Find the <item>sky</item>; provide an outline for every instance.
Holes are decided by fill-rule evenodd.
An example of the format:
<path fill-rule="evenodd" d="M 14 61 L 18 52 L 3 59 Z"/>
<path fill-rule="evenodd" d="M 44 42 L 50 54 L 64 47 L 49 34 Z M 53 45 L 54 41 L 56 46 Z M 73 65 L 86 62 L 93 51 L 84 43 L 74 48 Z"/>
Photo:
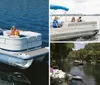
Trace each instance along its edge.
<path fill-rule="evenodd" d="M 74 47 L 73 50 L 78 50 L 85 47 L 86 43 L 74 43 Z"/>
<path fill-rule="evenodd" d="M 50 4 L 52 4 L 64 6 L 69 8 L 69 11 L 66 13 L 70 14 L 74 14 L 75 12 L 75 14 L 79 13 L 86 14 L 100 14 L 100 9 L 99 11 L 100 7 L 100 0 L 50 0 Z"/>

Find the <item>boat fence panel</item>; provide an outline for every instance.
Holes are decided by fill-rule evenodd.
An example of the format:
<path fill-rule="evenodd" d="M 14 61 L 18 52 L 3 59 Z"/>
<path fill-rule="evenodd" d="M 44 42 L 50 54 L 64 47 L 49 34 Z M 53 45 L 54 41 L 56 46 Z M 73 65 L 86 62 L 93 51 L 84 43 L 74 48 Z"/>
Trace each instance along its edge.
<path fill-rule="evenodd" d="M 74 27 L 78 27 L 82 28 L 87 27 L 96 28 L 97 26 L 97 22 L 79 22 L 75 23 L 77 22 L 73 23 L 69 22 L 71 23 L 68 23 L 68 27 L 72 27 L 70 28 Z"/>
<path fill-rule="evenodd" d="M 15 44 L 17 45 L 20 44 L 18 45 L 26 43 L 27 38 L 20 38 L 22 39 L 18 38 L 6 38 L 6 43 L 9 44 L 13 44 L 11 45 Z"/>
<path fill-rule="evenodd" d="M 5 43 L 5 39 L 4 38 L 0 38 L 0 43 L 4 43 L 3 44 Z"/>
<path fill-rule="evenodd" d="M 4 37 L 0 37 L 0 47 L 7 50 L 19 51 L 32 48 L 35 48 L 42 45 L 42 40 L 41 35 L 36 35 L 38 36 L 30 36 L 22 38 L 19 38 L 13 37 L 14 38 L 10 37 L 9 38 L 7 37 L 2 36 Z"/>

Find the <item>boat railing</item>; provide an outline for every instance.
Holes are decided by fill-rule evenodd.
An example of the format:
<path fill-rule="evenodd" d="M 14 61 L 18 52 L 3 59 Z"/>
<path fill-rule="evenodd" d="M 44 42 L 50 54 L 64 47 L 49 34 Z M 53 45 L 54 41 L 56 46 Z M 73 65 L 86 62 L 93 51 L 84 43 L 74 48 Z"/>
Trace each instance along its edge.
<path fill-rule="evenodd" d="M 97 27 L 97 22 L 93 21 L 86 21 L 84 22 L 68 22 L 63 24 L 62 28 L 73 29 L 78 29 L 76 28 L 85 29 L 90 29 L 88 28 L 92 29 L 96 29 Z"/>
<path fill-rule="evenodd" d="M 23 37 L 9 36 L 8 37 L 8 33 L 7 35 L 5 32 L 3 36 L 0 36 L 0 44 L 1 48 L 9 50 L 15 50 L 16 51 L 21 50 L 25 50 L 23 49 L 27 50 L 31 48 L 41 47 L 40 46 L 42 45 L 42 41 L 41 34 L 36 33 L 32 32 L 24 32 L 20 34 L 25 36 Z"/>
<path fill-rule="evenodd" d="M 86 29 L 85 28 L 87 29 L 88 28 L 94 28 L 92 29 L 97 28 L 97 22 L 95 21 L 86 21 L 84 22 L 64 22 L 63 26 L 60 28 L 71 28 L 69 29 L 77 28 L 75 29 L 80 28 Z M 50 22 L 50 27 L 53 28 L 52 26 L 52 22 Z"/>
<path fill-rule="evenodd" d="M 90 21 L 92 22 L 77 22 L 73 23 L 75 22 L 70 22 L 68 23 L 68 27 L 75 26 L 81 26 L 85 25 L 83 26 L 90 25 L 94 25 L 98 23 L 94 21 Z"/>

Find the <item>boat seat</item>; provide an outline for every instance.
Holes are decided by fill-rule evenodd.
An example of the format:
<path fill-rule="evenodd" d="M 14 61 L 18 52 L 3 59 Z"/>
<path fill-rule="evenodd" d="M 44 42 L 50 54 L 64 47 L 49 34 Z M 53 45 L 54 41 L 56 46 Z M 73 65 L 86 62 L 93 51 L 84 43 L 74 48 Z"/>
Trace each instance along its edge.
<path fill-rule="evenodd" d="M 19 37 L 27 37 L 25 35 L 21 34 L 18 36 L 12 36 L 14 35 L 7 36 L 11 33 L 10 32 L 8 29 L 7 31 L 3 31 L 3 36 L 8 37 L 14 37 L 12 38 L 16 37 L 14 38 Z"/>
<path fill-rule="evenodd" d="M 18 35 L 21 37 L 27 37 L 24 35 Z"/>

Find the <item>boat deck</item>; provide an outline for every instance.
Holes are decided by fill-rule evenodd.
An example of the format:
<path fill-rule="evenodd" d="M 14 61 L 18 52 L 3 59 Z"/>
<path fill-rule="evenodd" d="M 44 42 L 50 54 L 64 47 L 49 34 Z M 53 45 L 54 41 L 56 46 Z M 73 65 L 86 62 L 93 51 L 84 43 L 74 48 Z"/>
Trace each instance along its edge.
<path fill-rule="evenodd" d="M 78 22 L 72 23 L 71 22 L 67 24 L 68 23 L 64 23 L 62 27 L 60 28 L 51 28 L 50 30 L 50 34 L 51 40 L 61 40 L 75 38 L 73 37 L 87 36 L 95 34 L 97 31 L 97 22 L 92 22 L 94 21 L 90 22 L 82 22 L 76 23 Z"/>
<path fill-rule="evenodd" d="M 48 48 L 42 48 L 35 50 L 31 51 L 27 51 L 23 52 L 22 53 L 30 55 L 29 57 L 25 58 L 26 59 L 30 59 L 40 56 L 47 54 L 49 52 Z"/>
<path fill-rule="evenodd" d="M 44 55 L 49 53 L 49 51 L 48 47 L 44 47 L 46 48 L 40 48 L 33 50 L 28 50 L 21 52 L 9 53 L 9 54 L 1 51 L 0 53 L 3 54 L 13 57 L 20 58 L 21 59 L 28 60 L 36 58 Z"/>

